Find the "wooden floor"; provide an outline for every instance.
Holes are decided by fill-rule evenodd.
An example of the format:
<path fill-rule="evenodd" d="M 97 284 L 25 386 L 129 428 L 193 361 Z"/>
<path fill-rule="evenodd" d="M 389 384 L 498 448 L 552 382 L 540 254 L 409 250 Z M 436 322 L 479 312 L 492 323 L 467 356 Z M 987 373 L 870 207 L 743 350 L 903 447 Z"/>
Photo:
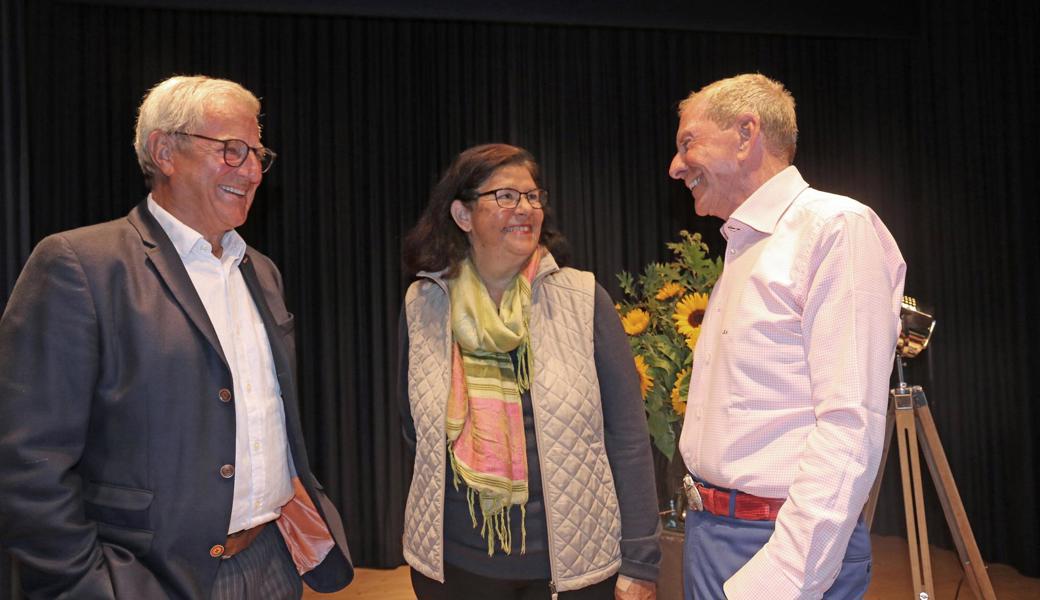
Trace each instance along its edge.
<path fill-rule="evenodd" d="M 911 578 L 905 539 L 888 536 L 873 536 L 873 578 L 865 600 L 913 599 Z M 408 566 L 403 566 L 396 569 L 358 569 L 355 581 L 346 589 L 336 594 L 320 594 L 307 590 L 304 595 L 304 600 L 414 600 L 410 585 Z M 955 552 L 933 548 L 932 555 L 935 596 L 938 600 L 970 600 L 973 596 L 965 581 L 957 597 L 957 589 L 963 575 Z M 994 564 L 989 566 L 989 575 L 997 597 L 1001 600 L 1040 600 L 1040 580 L 1023 576 L 1014 569 L 1004 565 Z"/>

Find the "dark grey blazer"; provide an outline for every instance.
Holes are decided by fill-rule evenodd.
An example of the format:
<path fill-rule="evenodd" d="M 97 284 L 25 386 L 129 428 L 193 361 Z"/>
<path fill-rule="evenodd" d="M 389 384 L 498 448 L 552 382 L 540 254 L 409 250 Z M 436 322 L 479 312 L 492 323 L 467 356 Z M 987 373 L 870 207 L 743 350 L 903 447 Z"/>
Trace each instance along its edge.
<path fill-rule="evenodd" d="M 0 543 L 20 560 L 23 585 L 30 597 L 107 598 L 208 598 L 220 559 L 209 556 L 209 549 L 227 538 L 234 483 L 219 474 L 222 465 L 235 463 L 235 401 L 221 401 L 233 388 L 231 374 L 211 322 L 172 243 L 142 201 L 126 218 L 48 236 L 36 247 L 19 278 L 0 323 Z M 293 318 L 284 305 L 280 273 L 269 258 L 249 247 L 239 268 L 266 327 L 284 403 L 286 429 L 295 468 L 309 495 L 322 513 L 337 544 L 322 564 L 304 577 L 310 587 L 327 592 L 343 588 L 354 576 L 341 520 L 311 472 L 303 440 L 296 393 Z"/>

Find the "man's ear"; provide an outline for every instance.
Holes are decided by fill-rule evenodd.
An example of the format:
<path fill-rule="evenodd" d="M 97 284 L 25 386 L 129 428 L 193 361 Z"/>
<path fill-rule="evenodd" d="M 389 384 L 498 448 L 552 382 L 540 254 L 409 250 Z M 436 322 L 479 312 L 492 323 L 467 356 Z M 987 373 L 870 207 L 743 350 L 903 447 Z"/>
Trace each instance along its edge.
<path fill-rule="evenodd" d="M 175 149 L 170 135 L 160 130 L 153 130 L 148 136 L 146 144 L 146 150 L 154 163 L 165 176 L 169 177 L 174 172 L 173 156 Z"/>
<path fill-rule="evenodd" d="M 450 208 L 451 216 L 459 228 L 463 231 L 468 233 L 472 230 L 471 211 L 462 200 L 454 199 Z"/>
<path fill-rule="evenodd" d="M 750 150 L 758 139 L 760 132 L 760 120 L 756 114 L 748 112 L 738 116 L 735 122 L 735 127 L 739 137 L 739 143 L 738 147 L 739 151 L 746 151 Z"/>

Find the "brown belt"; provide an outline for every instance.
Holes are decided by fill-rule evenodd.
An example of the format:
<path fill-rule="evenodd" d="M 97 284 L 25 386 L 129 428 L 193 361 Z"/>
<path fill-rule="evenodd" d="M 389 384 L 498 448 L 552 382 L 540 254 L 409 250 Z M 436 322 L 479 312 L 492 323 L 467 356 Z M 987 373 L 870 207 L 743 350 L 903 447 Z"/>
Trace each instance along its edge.
<path fill-rule="evenodd" d="M 247 549 L 251 544 L 259 535 L 268 523 L 264 523 L 248 529 L 239 531 L 229 535 L 224 546 L 224 551 L 220 558 L 224 559 L 229 559 Z"/>

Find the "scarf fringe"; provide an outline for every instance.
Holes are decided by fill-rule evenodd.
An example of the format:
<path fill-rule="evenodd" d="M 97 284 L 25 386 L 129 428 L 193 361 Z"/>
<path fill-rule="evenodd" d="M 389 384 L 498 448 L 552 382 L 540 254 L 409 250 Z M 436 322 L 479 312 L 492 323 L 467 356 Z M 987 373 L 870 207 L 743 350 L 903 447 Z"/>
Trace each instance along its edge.
<path fill-rule="evenodd" d="M 487 541 L 489 556 L 493 556 L 496 538 L 501 549 L 505 554 L 510 555 L 512 550 L 512 536 L 510 510 L 512 505 L 501 506 L 496 509 L 492 508 L 485 509 L 485 503 L 480 501 L 482 497 L 481 493 L 465 483 L 458 474 L 458 463 L 449 441 L 447 448 L 450 463 L 452 470 L 452 482 L 457 492 L 461 483 L 466 486 L 467 502 L 473 528 L 477 529 L 476 504 L 481 504 L 482 522 L 480 530 L 481 537 Z M 526 503 L 518 505 L 521 512 L 521 545 L 520 554 L 526 555 Z"/>
<path fill-rule="evenodd" d="M 511 555 L 512 545 L 512 539 L 511 520 L 509 507 L 499 507 L 496 512 L 485 511 L 482 505 L 482 512 L 483 522 L 480 535 L 487 540 L 488 556 L 493 556 L 496 539 L 501 550 L 507 555 Z M 521 525 L 523 541 L 522 540 L 521 554 L 526 554 L 526 529 L 525 524 L 526 512 L 521 504 L 521 509 L 523 516 Z M 469 496 L 471 510 L 473 509 L 472 496 Z"/>

